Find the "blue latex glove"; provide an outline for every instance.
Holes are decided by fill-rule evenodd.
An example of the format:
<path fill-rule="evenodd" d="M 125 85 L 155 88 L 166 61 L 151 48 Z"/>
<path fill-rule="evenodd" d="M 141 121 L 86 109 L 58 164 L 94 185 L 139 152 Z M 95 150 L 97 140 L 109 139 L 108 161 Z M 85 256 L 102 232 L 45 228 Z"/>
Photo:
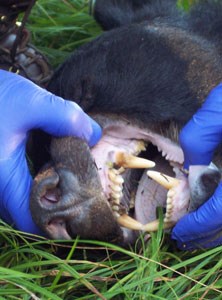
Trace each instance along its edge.
<path fill-rule="evenodd" d="M 17 229 L 31 233 L 40 234 L 39 230 L 32 220 L 29 208 L 29 196 L 32 183 L 32 179 L 30 175 L 25 157 L 25 149 L 29 131 L 34 128 L 38 128 L 56 136 L 75 136 L 85 139 L 91 147 L 98 141 L 101 136 L 101 129 L 99 125 L 83 112 L 81 108 L 76 104 L 70 101 L 66 101 L 46 91 L 20 76 L 15 74 L 0 70 L 0 168 L 0 217 L 9 224 L 13 224 Z"/>
<path fill-rule="evenodd" d="M 222 83 L 213 89 L 203 105 L 183 129 L 180 135 L 180 140 L 181 146 L 184 152 L 185 160 L 184 166 L 187 170 L 192 165 L 209 165 L 212 159 L 215 149 L 222 140 Z M 203 205 L 195 211 L 186 215 L 177 223 L 172 232 L 172 238 L 176 240 L 180 249 L 193 249 L 201 247 L 205 248 L 212 247 L 222 244 L 222 184 L 220 184 L 211 198 Z"/>

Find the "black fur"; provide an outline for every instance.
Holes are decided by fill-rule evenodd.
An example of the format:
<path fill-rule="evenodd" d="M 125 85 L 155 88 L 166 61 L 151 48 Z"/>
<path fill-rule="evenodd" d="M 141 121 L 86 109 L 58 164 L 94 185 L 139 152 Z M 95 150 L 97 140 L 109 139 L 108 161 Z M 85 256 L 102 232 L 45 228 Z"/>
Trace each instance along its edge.
<path fill-rule="evenodd" d="M 190 21 L 190 17 L 176 9 L 175 1 L 140 1 L 140 5 L 135 5 L 136 1 L 116 0 L 109 1 L 97 0 L 95 8 L 95 18 L 100 22 L 101 26 L 109 29 L 120 25 L 119 28 L 106 32 L 96 39 L 80 48 L 59 68 L 52 80 L 49 89 L 62 97 L 76 101 L 88 112 L 92 109 L 112 113 L 128 113 L 144 122 L 152 122 L 156 120 L 164 122 L 170 119 L 183 124 L 189 119 L 213 86 L 221 81 L 221 58 L 218 52 L 217 45 L 192 33 L 196 30 Z M 197 61 L 199 72 L 206 70 L 207 74 L 202 74 L 198 77 L 193 73 L 189 78 L 189 69 L 193 59 Z M 215 74 L 211 74 L 214 78 L 210 79 L 208 67 L 213 68 Z M 196 17 L 199 7 L 192 10 L 192 15 Z M 211 24 L 215 24 L 219 21 L 212 17 Z M 128 10 L 133 17 L 126 17 Z M 104 16 L 104 20 L 99 18 L 100 15 Z M 216 5 L 222 8 L 222 4 Z M 207 56 L 201 52 L 207 52 Z M 116 9 L 119 13 L 114 13 Z M 186 53 L 181 54 L 182 50 Z"/>

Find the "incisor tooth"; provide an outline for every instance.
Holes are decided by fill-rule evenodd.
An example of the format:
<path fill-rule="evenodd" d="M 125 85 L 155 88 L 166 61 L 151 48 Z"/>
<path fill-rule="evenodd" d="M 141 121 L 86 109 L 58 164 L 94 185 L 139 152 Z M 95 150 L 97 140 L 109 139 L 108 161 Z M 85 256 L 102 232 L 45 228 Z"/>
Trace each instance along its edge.
<path fill-rule="evenodd" d="M 170 189 L 176 186 L 180 183 L 180 180 L 177 179 L 161 173 L 156 171 L 148 171 L 147 174 L 148 176 L 157 182 L 162 186 L 166 188 L 166 189 Z"/>
<path fill-rule="evenodd" d="M 123 152 L 117 152 L 116 155 L 116 159 L 115 163 L 119 166 L 121 166 L 125 168 L 142 168 L 146 169 L 147 168 L 151 168 L 155 166 L 155 162 L 142 158 L 137 157 Z"/>
<path fill-rule="evenodd" d="M 143 226 L 142 224 L 129 216 L 125 214 L 123 215 L 121 215 L 117 220 L 118 224 L 123 227 L 133 230 L 142 230 Z"/>

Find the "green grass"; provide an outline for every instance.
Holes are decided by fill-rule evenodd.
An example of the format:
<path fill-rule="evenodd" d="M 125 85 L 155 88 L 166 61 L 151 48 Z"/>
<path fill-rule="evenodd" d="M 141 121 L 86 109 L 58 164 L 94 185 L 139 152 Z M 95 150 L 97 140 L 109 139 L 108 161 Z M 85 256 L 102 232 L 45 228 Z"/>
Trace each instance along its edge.
<path fill-rule="evenodd" d="M 222 299 L 222 280 L 221 276 L 222 262 L 222 247 L 208 250 L 188 252 L 184 251 L 179 251 L 169 237 L 163 235 L 161 230 L 153 235 L 150 243 L 145 244 L 142 239 L 138 241 L 138 248 L 128 250 L 109 244 L 99 242 L 75 240 L 71 242 L 56 242 L 17 232 L 7 225 L 0 223 L 0 299 L 64 299 L 68 300 L 81 299 L 147 300 L 152 299 L 162 300 L 169 299 L 188 299 L 192 300 L 215 299 Z M 88 14 L 87 1 L 81 0 L 39 0 L 32 12 L 29 22 L 28 27 L 32 32 L 32 42 L 47 55 L 55 67 L 66 58 L 73 49 L 97 36 L 101 31 L 100 29 Z M 180 5 L 187 9 L 190 1 L 180 1 Z"/>
<path fill-rule="evenodd" d="M 99 242 L 75 240 L 71 242 L 58 242 L 41 239 L 37 239 L 33 236 L 17 232 L 3 223 L 0 227 L 1 232 L 0 239 L 1 245 L 0 266 L 0 299 L 104 299 L 163 299 L 222 299 L 221 285 L 222 287 L 221 269 L 222 265 L 221 254 L 222 247 L 206 251 L 179 252 L 167 237 L 163 239 L 161 231 L 153 235 L 150 243 L 146 244 L 139 240 L 141 245 L 137 251 L 133 249 L 129 250 L 110 244 Z"/>
<path fill-rule="evenodd" d="M 64 1 L 52 0 L 48 1 L 44 0 L 38 0 L 29 19 L 28 27 L 32 33 L 32 41 L 41 51 L 47 55 L 51 63 L 56 66 L 60 63 L 77 47 L 89 41 L 100 33 L 101 33 L 101 29 L 89 14 L 88 1 L 84 0 Z"/>

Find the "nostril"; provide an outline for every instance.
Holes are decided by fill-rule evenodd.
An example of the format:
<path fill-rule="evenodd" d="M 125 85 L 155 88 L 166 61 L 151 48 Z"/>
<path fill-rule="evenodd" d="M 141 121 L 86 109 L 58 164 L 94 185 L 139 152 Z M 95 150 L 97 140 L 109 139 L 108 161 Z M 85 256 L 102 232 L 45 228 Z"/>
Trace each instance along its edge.
<path fill-rule="evenodd" d="M 42 196 L 40 200 L 43 205 L 49 207 L 49 206 L 53 206 L 56 203 L 60 201 L 61 197 L 61 193 L 59 189 L 58 188 L 54 188 L 54 189 L 47 190 L 43 196 Z"/>
<path fill-rule="evenodd" d="M 60 201 L 61 197 L 61 193 L 59 187 L 59 183 L 60 179 L 59 176 L 53 167 L 52 167 L 42 171 L 42 172 L 38 174 L 34 180 L 34 183 L 31 198 L 33 202 L 35 201 L 39 203 L 42 207 L 48 208 L 53 206 L 58 202 Z"/>

